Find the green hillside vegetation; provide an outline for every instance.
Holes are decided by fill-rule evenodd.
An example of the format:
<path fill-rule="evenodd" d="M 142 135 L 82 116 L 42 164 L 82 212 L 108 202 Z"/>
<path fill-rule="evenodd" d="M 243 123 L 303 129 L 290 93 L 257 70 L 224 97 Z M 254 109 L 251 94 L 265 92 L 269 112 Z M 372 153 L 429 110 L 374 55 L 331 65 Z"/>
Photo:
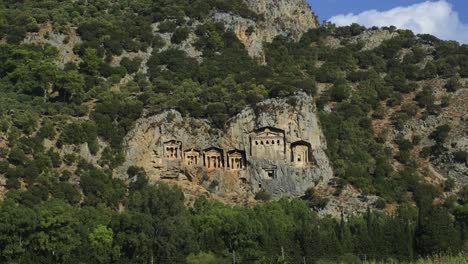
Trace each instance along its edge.
<path fill-rule="evenodd" d="M 457 256 L 437 256 L 429 258 L 420 259 L 414 262 L 414 263 L 419 264 L 464 264 L 468 263 L 468 257 L 465 255 L 459 255 Z M 365 262 L 365 263 L 374 264 L 391 264 L 406 263 L 404 262 L 400 262 L 393 260 L 387 260 L 389 261 L 381 262 L 377 262 L 373 261 L 369 262 Z"/>
<path fill-rule="evenodd" d="M 446 89 L 449 94 L 461 88 L 460 78 L 468 78 L 468 46 L 426 35 L 415 35 L 407 30 L 385 29 L 398 32 L 398 36 L 384 42 L 376 49 L 362 51 L 363 43 L 348 41 L 366 29 L 356 25 L 338 28 L 329 24 L 307 32 L 297 44 L 285 37 L 279 37 L 265 47 L 266 65 L 261 65 L 248 56 L 246 49 L 224 25 L 206 20 L 210 10 L 228 12 L 256 20 L 263 19 L 239 1 L 162 1 L 123 1 L 20 1 L 2 0 L 0 4 L 0 38 L 7 41 L 0 44 L 0 174 L 6 178 L 7 197 L 0 204 L 0 263 L 152 263 L 231 263 L 234 254 L 239 263 L 295 263 L 343 259 L 347 264 L 359 259 L 394 260 L 407 261 L 440 253 L 459 253 L 466 244 L 468 236 L 468 186 L 445 202 L 440 189 L 425 182 L 410 151 L 418 144 L 416 140 L 397 139 L 398 152 L 395 157 L 374 133 L 371 120 L 381 118 L 387 107 L 398 107 L 391 124 L 400 129 L 415 113 L 438 115 L 446 103 L 436 104 L 429 88 L 421 87 L 419 81 L 438 78 L 446 81 Z M 223 128 L 228 120 L 244 108 L 268 98 L 287 97 L 299 91 L 315 96 L 333 167 L 342 184 L 351 184 L 366 194 L 378 194 L 383 202 L 401 205 L 394 215 L 372 212 L 345 221 L 319 217 L 311 209 L 319 197 L 305 195 L 304 201 L 297 199 L 267 202 L 254 208 L 231 207 L 200 198 L 193 207 L 185 207 L 182 191 L 164 185 L 147 186 L 145 172 L 138 168 L 131 168 L 127 174 L 135 181 L 129 185 L 112 177 L 113 170 L 123 162 L 123 138 L 132 129 L 137 118 L 174 108 L 184 115 L 208 119 L 215 127 Z M 51 23 L 55 31 L 67 34 L 75 30 L 84 42 L 73 48 L 81 62 L 61 65 L 59 51 L 51 45 L 36 45 L 20 43 L 28 33 L 38 32 L 45 23 Z M 159 32 L 172 32 L 172 44 L 182 43 L 192 32 L 197 38 L 195 46 L 203 54 L 200 62 L 178 48 L 161 50 L 165 40 L 151 33 L 151 23 L 159 23 Z M 101 153 L 100 168 L 87 163 L 76 154 L 58 154 L 66 146 L 78 146 L 86 142 L 92 154 Z M 153 49 L 146 75 L 139 72 L 142 58 L 124 58 L 117 66 L 110 64 L 112 56 Z M 428 159 L 441 154 L 450 127 L 442 125 L 431 134 L 436 144 L 426 151 Z M 327 43 L 327 37 L 343 38 L 343 46 L 333 50 Z M 112 88 L 129 74 L 134 78 L 119 90 Z M 417 93 L 416 101 L 404 104 L 402 97 L 411 92 Z M 467 153 L 459 152 L 455 159 L 466 163 Z M 325 83 L 331 87 L 318 94 L 318 83 Z M 395 159 L 403 165 L 398 171 L 391 164 Z M 196 19 L 203 22 L 195 28 L 191 27 Z M 280 258 L 283 248 L 285 259 Z"/>

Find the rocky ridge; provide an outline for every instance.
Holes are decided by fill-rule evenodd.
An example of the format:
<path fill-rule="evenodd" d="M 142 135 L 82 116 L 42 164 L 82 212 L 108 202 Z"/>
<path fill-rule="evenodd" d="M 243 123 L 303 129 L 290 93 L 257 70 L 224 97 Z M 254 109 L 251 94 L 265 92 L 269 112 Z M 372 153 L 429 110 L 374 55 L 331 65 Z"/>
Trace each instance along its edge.
<path fill-rule="evenodd" d="M 271 43 L 276 36 L 289 36 L 294 40 L 298 41 L 302 35 L 309 30 L 318 27 L 319 23 L 317 17 L 312 13 L 311 9 L 306 0 L 285 0 L 281 1 L 269 0 L 244 0 L 251 10 L 263 17 L 257 21 L 226 13 L 215 13 L 213 16 L 214 21 L 223 22 L 229 30 L 233 30 L 238 38 L 246 47 L 250 56 L 263 60 L 263 42 Z"/>

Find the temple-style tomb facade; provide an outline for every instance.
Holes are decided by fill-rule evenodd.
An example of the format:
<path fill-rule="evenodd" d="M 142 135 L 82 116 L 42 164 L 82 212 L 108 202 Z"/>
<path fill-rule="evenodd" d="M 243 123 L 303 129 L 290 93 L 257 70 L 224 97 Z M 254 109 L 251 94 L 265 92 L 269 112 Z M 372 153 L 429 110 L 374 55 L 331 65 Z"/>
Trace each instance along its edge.
<path fill-rule="evenodd" d="M 170 160 L 174 160 L 181 159 L 181 153 L 182 145 L 180 141 L 172 140 L 171 140 L 164 143 L 163 152 L 164 150 L 164 158 Z"/>
<path fill-rule="evenodd" d="M 223 152 L 223 150 L 218 148 L 212 147 L 209 148 L 204 150 L 204 162 L 205 168 L 210 169 L 224 168 Z"/>
<path fill-rule="evenodd" d="M 292 154 L 291 160 L 295 165 L 301 167 L 305 166 L 311 162 L 312 157 L 311 144 L 307 142 L 303 141 L 299 141 L 291 144 L 291 156 Z"/>
<path fill-rule="evenodd" d="M 197 166 L 201 164 L 202 163 L 200 151 L 199 151 L 195 149 L 184 150 L 184 164 L 188 166 Z"/>
<path fill-rule="evenodd" d="M 245 156 L 245 152 L 238 150 L 231 150 L 233 151 L 229 151 L 227 155 L 228 167 L 232 170 L 241 170 L 245 168 L 246 166 Z"/>
<path fill-rule="evenodd" d="M 256 133 L 251 139 L 251 154 L 252 158 L 256 159 L 271 160 L 285 160 L 285 136 L 284 131 L 276 128 L 266 127 L 267 128 L 262 128 L 256 131 Z"/>
<path fill-rule="evenodd" d="M 215 147 L 210 147 L 201 151 L 194 148 L 188 148 L 183 150 L 181 142 L 175 139 L 163 143 L 163 155 L 161 160 L 173 161 L 189 167 L 203 167 L 208 170 L 215 170 L 224 169 L 232 171 L 237 171 L 246 170 L 248 165 L 248 158 L 260 161 L 281 161 L 290 163 L 299 168 L 308 166 L 314 163 L 312 148 L 310 143 L 302 140 L 292 143 L 286 149 L 286 139 L 284 130 L 271 127 L 264 127 L 253 132 L 250 138 L 250 155 L 247 155 L 246 151 L 238 149 L 229 150 L 225 153 L 223 149 Z M 263 168 L 266 178 L 272 179 L 276 178 L 276 166 L 269 166 Z"/>

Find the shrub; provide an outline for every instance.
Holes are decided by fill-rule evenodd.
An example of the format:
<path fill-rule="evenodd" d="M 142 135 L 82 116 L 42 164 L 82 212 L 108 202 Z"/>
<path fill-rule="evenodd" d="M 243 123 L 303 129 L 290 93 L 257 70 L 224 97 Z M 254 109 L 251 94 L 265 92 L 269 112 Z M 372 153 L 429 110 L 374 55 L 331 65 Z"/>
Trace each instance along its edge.
<path fill-rule="evenodd" d="M 197 254 L 190 254 L 186 259 L 186 263 L 189 264 L 226 264 L 231 262 L 226 260 L 218 257 L 212 253 L 207 253 L 201 252 Z"/>
<path fill-rule="evenodd" d="M 459 163 L 467 163 L 468 161 L 468 152 L 466 151 L 457 151 L 452 155 L 454 156 L 454 160 Z"/>
<path fill-rule="evenodd" d="M 455 180 L 453 178 L 449 177 L 448 177 L 444 184 L 444 191 L 449 192 L 447 191 L 452 191 L 453 189 L 456 185 Z"/>
<path fill-rule="evenodd" d="M 159 30 L 159 32 L 163 33 L 174 32 L 176 30 L 177 24 L 173 21 L 169 21 L 169 20 L 160 23 L 158 28 Z"/>
<path fill-rule="evenodd" d="M 384 199 L 380 198 L 375 202 L 374 206 L 378 209 L 382 210 L 385 209 L 386 205 L 386 201 Z"/>
<path fill-rule="evenodd" d="M 184 27 L 181 27 L 176 29 L 172 37 L 171 38 L 172 43 L 179 44 L 186 40 L 188 37 L 190 32 L 188 28 Z"/>
<path fill-rule="evenodd" d="M 420 107 L 422 108 L 431 107 L 434 105 L 435 98 L 432 91 L 430 87 L 425 87 L 423 90 L 416 95 L 415 99 Z"/>
<path fill-rule="evenodd" d="M 9 168 L 9 163 L 6 161 L 0 161 L 0 174 L 3 174 L 7 172 Z"/>
<path fill-rule="evenodd" d="M 60 139 L 61 143 L 66 144 L 77 145 L 85 143 L 89 143 L 94 142 L 97 138 L 97 130 L 96 126 L 93 122 L 89 122 L 77 123 L 72 123 L 68 124 L 64 127 L 63 132 Z"/>
<path fill-rule="evenodd" d="M 330 92 L 331 99 L 336 102 L 340 102 L 346 99 L 350 96 L 351 90 L 350 86 L 349 85 L 346 81 L 340 80 L 341 81 L 337 81 L 331 89 Z"/>
<path fill-rule="evenodd" d="M 29 134 L 33 132 L 36 129 L 39 117 L 35 113 L 28 111 L 24 111 L 26 112 L 21 112 L 15 115 L 14 119 L 13 120 L 13 125 L 20 129 L 25 133 Z"/>
<path fill-rule="evenodd" d="M 461 88 L 462 86 L 462 85 L 459 78 L 457 77 L 453 77 L 449 79 L 446 84 L 445 87 L 446 88 L 448 92 L 454 92 Z"/>
<path fill-rule="evenodd" d="M 443 125 L 438 127 L 437 127 L 435 131 L 431 133 L 430 138 L 435 140 L 436 142 L 436 143 L 440 144 L 444 143 L 448 136 L 451 129 L 449 125 Z"/>
<path fill-rule="evenodd" d="M 267 192 L 265 190 L 261 190 L 255 194 L 255 200 L 260 201 L 269 201 L 271 199 L 271 195 Z"/>
<path fill-rule="evenodd" d="M 121 60 L 120 65 L 122 66 L 126 69 L 129 74 L 131 74 L 136 73 L 139 69 L 142 62 L 142 59 L 138 57 L 132 60 L 126 57 L 125 57 Z"/>
<path fill-rule="evenodd" d="M 16 165 L 23 164 L 27 159 L 25 154 L 23 150 L 16 146 L 14 146 L 10 151 L 8 158 L 8 159 L 11 163 Z"/>

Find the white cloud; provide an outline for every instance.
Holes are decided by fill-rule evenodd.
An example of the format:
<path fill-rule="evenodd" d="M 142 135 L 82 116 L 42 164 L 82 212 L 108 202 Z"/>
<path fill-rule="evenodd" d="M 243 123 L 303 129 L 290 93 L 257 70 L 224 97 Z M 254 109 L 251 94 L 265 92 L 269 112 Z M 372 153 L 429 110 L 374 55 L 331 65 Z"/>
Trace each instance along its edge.
<path fill-rule="evenodd" d="M 439 38 L 456 40 L 463 43 L 468 43 L 468 24 L 464 24 L 460 21 L 458 13 L 454 10 L 452 6 L 444 0 L 440 1 L 434 2 L 429 1 L 405 7 L 397 7 L 387 11 L 383 11 L 371 10 L 356 14 L 351 13 L 334 16 L 328 20 L 339 26 L 349 25 L 353 23 L 357 23 L 368 27 L 377 26 L 395 26 L 398 28 L 409 29 L 416 33 L 431 34 Z"/>

